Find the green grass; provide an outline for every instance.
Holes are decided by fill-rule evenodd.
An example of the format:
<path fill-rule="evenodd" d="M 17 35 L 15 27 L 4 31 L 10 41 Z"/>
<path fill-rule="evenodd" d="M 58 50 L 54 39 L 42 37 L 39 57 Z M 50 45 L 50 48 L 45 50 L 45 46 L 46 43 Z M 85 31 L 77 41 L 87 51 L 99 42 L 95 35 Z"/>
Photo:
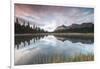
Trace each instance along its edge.
<path fill-rule="evenodd" d="M 47 55 L 40 55 L 42 54 L 39 55 L 35 57 L 34 58 L 31 63 L 28 64 L 43 64 L 56 63 L 63 63 L 67 62 L 65 63 L 70 62 L 78 62 L 89 61 L 93 61 L 94 59 L 94 55 L 93 54 L 89 54 L 85 55 L 81 54 L 71 57 L 61 55 L 63 54 L 50 55 L 46 56 Z M 22 64 L 26 65 L 23 63 L 21 64 L 15 64 L 18 65 L 24 65 Z"/>
<path fill-rule="evenodd" d="M 67 62 L 77 62 L 80 61 L 78 62 L 83 61 L 93 61 L 94 59 L 94 55 L 90 54 L 86 55 L 81 55 L 80 53 L 80 55 L 72 57 L 73 58 L 67 58 Z"/>
<path fill-rule="evenodd" d="M 63 56 L 60 54 L 61 55 L 57 54 L 59 55 L 47 56 L 43 56 L 42 61 L 42 63 L 58 63 L 71 62 L 75 62 L 88 61 L 93 61 L 94 59 L 94 55 L 92 54 L 83 55 L 83 54 L 78 55 L 71 57 Z"/>

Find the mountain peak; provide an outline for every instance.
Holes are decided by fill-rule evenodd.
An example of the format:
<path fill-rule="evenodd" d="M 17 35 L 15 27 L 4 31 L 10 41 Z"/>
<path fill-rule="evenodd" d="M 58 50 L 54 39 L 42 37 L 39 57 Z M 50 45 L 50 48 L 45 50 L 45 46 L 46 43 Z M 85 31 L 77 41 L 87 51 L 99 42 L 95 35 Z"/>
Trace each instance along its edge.
<path fill-rule="evenodd" d="M 55 29 L 58 30 L 63 30 L 67 28 L 67 26 L 63 25 L 59 26 Z"/>

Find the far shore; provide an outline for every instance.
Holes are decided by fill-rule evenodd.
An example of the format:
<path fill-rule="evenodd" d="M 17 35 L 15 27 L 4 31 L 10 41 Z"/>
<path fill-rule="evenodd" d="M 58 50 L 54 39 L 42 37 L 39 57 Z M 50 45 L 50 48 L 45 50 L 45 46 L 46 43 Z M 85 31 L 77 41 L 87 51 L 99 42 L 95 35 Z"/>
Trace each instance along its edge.
<path fill-rule="evenodd" d="M 62 36 L 76 36 L 89 37 L 94 37 L 94 33 L 34 33 L 32 34 L 29 33 L 25 34 L 15 34 L 15 36 L 36 36 L 49 35 Z"/>

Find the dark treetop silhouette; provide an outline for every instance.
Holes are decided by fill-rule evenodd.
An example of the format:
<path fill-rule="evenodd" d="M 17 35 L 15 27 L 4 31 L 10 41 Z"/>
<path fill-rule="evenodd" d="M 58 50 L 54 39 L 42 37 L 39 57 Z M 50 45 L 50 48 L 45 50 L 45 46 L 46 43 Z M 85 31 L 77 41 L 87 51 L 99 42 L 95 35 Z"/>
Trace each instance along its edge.
<path fill-rule="evenodd" d="M 24 25 L 21 25 L 18 19 L 19 18 L 16 18 L 15 27 L 15 34 L 19 34 L 30 33 L 44 33 L 48 31 L 43 31 L 45 30 L 41 29 L 38 27 L 34 25 L 32 26 L 34 27 L 30 27 L 29 22 L 28 23 L 26 26 L 24 21 L 23 24 Z"/>

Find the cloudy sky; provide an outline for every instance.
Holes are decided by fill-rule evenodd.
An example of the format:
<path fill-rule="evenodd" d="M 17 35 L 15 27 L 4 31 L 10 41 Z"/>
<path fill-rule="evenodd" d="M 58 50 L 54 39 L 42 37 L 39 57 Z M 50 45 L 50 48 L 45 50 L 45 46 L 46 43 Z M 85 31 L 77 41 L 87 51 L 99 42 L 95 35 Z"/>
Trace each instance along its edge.
<path fill-rule="evenodd" d="M 45 30 L 49 31 L 50 32 L 54 31 L 56 28 L 57 27 L 63 25 L 69 26 L 69 25 L 73 24 L 77 23 L 75 24 L 80 24 L 84 22 L 93 22 L 94 24 L 94 9 L 92 8 L 74 7 L 69 7 L 59 6 L 55 6 L 39 5 L 23 4 L 15 4 L 15 17 L 18 17 L 26 20 L 30 22 L 30 24 L 34 25 L 34 24 Z"/>

